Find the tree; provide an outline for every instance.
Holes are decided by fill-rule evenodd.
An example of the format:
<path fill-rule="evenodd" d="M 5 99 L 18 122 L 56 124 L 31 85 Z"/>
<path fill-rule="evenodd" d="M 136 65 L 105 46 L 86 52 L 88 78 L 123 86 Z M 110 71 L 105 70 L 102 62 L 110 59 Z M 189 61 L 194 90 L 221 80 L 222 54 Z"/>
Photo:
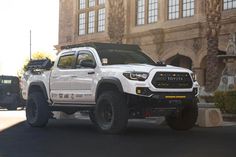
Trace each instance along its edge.
<path fill-rule="evenodd" d="M 110 38 L 111 42 L 116 43 L 122 43 L 123 35 L 124 37 L 125 23 L 125 19 L 124 4 L 123 0 L 109 0 L 109 8 L 108 25 L 108 34 Z"/>
<path fill-rule="evenodd" d="M 206 0 L 206 5 L 207 25 L 207 60 L 206 79 L 206 91 L 208 92 L 212 92 L 216 90 L 218 86 L 219 82 L 219 61 L 217 57 L 218 52 L 219 52 L 218 48 L 218 44 L 219 40 L 218 37 L 220 32 L 221 24 L 221 0 Z"/>

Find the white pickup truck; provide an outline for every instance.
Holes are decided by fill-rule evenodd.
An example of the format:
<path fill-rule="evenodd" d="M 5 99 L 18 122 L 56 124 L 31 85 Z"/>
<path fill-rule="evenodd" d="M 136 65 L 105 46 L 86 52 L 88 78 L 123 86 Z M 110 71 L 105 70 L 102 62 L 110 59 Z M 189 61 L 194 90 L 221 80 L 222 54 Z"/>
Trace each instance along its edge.
<path fill-rule="evenodd" d="M 23 96 L 27 101 L 26 114 L 28 123 L 34 127 L 44 127 L 52 116 L 52 111 L 61 111 L 68 114 L 72 114 L 78 111 L 88 112 L 91 120 L 101 132 L 108 133 L 119 133 L 125 130 L 129 118 L 130 119 L 145 118 L 150 117 L 165 116 L 168 125 L 172 128 L 178 130 L 187 130 L 192 128 L 196 122 L 198 110 L 196 100 L 199 90 L 199 86 L 194 77 L 193 72 L 188 69 L 166 65 L 160 62 L 156 63 L 141 51 L 138 45 L 134 45 L 99 43 L 86 43 L 88 44 L 73 45 L 64 47 L 53 64 L 48 60 L 31 61 L 28 67 L 30 73 L 29 77 L 25 80 L 26 84 L 23 88 Z"/>

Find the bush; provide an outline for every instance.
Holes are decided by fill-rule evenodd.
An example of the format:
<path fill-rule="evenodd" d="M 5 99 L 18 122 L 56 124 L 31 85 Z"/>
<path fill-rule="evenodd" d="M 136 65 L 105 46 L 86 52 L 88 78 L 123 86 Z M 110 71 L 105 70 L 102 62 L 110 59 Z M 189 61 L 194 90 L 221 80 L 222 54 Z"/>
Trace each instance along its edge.
<path fill-rule="evenodd" d="M 223 112 L 225 112 L 225 92 L 218 91 L 214 93 L 214 101 L 217 108 L 218 108 Z"/>
<path fill-rule="evenodd" d="M 234 90 L 235 91 L 220 92 L 216 92 L 214 95 L 214 99 L 216 106 L 216 107 L 220 108 L 222 112 L 230 113 L 235 114 L 236 114 L 236 91 Z"/>
<path fill-rule="evenodd" d="M 201 96 L 200 98 L 205 100 L 206 103 L 213 103 L 214 101 L 214 96 Z"/>
<path fill-rule="evenodd" d="M 228 114 L 229 113 L 235 113 L 236 115 L 236 91 L 229 91 L 227 93 L 226 91 L 226 96 L 225 100 L 226 98 L 225 109 Z"/>

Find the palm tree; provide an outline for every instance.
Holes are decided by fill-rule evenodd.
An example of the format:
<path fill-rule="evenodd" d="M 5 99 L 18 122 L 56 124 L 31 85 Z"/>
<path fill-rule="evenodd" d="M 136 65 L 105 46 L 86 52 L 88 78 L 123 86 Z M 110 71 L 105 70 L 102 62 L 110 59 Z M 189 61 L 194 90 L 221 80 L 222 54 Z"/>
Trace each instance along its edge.
<path fill-rule="evenodd" d="M 206 79 L 206 91 L 208 92 L 212 92 L 216 90 L 218 86 L 219 82 L 219 61 L 217 57 L 218 51 L 219 53 L 218 46 L 218 41 L 219 41 L 218 37 L 220 32 L 221 24 L 221 0 L 206 0 L 206 6 L 207 26 L 207 60 Z"/>
<path fill-rule="evenodd" d="M 122 43 L 122 40 L 124 35 L 125 25 L 125 21 L 124 4 L 123 0 L 109 0 L 109 8 L 108 25 L 108 34 L 110 38 L 111 42 L 116 43 Z"/>

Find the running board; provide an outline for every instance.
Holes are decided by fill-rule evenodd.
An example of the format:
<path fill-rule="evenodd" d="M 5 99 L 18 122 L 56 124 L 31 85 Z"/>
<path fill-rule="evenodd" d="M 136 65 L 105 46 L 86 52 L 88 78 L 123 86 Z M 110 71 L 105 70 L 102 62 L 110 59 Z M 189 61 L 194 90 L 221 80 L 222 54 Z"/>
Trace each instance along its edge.
<path fill-rule="evenodd" d="M 48 107 L 50 107 L 52 111 L 58 111 L 73 110 L 80 111 L 89 110 L 93 110 L 95 107 L 95 103 L 94 105 L 88 104 L 82 104 L 84 105 L 78 104 L 54 104 L 52 105 Z"/>

